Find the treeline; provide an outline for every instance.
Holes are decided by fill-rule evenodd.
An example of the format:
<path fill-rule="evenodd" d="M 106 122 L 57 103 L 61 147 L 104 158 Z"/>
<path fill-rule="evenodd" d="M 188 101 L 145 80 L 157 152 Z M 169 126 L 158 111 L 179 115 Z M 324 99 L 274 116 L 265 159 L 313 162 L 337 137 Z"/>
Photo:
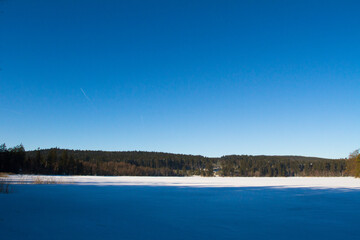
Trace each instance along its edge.
<path fill-rule="evenodd" d="M 189 176 L 193 175 L 210 176 L 218 175 L 221 176 L 267 176 L 271 177 L 284 176 L 340 176 L 351 175 L 354 173 L 346 170 L 349 166 L 349 161 L 345 159 L 335 159 L 337 160 L 319 158 L 295 156 L 258 156 L 238 155 L 224 156 L 220 158 L 211 158 L 195 155 L 172 154 L 168 153 L 131 151 L 127 152 L 88 151 L 60 149 L 56 148 L 48 149 L 40 149 L 33 151 L 26 151 L 21 144 L 12 148 L 8 148 L 4 144 L 0 146 L 0 172 L 9 172 L 25 174 L 70 175 L 94 175 L 135 176 Z"/>
<path fill-rule="evenodd" d="M 310 158 L 295 156 L 240 156 L 234 155 L 232 156 L 225 156 L 220 159 L 221 167 L 221 175 L 228 176 L 234 176 L 257 177 L 261 176 L 274 177 L 283 176 L 287 177 L 292 176 L 342 176 L 347 175 L 346 168 L 347 164 L 345 159 L 339 159 L 335 160 L 331 159 L 314 158 Z"/>
<path fill-rule="evenodd" d="M 54 148 L 26 152 L 22 145 L 7 149 L 4 143 L 0 148 L 0 172 L 7 172 L 27 174 L 70 175 L 95 175 L 136 176 L 179 176 L 192 175 L 213 176 L 211 159 L 200 156 L 149 152 L 115 152 L 70 150 Z M 207 165 L 209 170 L 204 169 Z"/>
<path fill-rule="evenodd" d="M 349 175 L 357 177 L 360 177 L 360 150 L 357 150 L 355 151 L 349 155 L 349 158 L 347 162 Z"/>

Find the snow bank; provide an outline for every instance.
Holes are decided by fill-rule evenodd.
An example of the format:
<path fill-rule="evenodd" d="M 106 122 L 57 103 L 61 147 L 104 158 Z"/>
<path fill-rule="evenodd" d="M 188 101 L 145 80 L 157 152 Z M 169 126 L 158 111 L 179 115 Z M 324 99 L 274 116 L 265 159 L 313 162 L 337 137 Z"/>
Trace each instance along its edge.
<path fill-rule="evenodd" d="M 50 183 L 68 183 L 80 185 L 128 186 L 175 186 L 198 187 L 268 187 L 291 188 L 343 188 L 360 189 L 360 179 L 356 179 L 352 177 L 146 177 L 118 176 L 48 176 L 26 175 L 12 175 L 7 178 L 7 181 L 14 183 L 33 183 L 40 180 Z"/>

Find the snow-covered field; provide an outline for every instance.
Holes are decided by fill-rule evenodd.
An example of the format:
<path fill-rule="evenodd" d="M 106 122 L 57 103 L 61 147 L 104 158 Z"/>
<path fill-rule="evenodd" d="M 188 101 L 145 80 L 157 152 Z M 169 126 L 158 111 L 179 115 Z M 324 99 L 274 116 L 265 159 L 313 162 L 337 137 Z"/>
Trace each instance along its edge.
<path fill-rule="evenodd" d="M 298 187 L 315 188 L 341 188 L 360 189 L 360 179 L 356 179 L 352 177 L 151 177 L 113 176 L 49 176 L 27 175 L 10 175 L 7 179 L 7 181 L 15 183 L 32 183 L 38 180 L 48 182 L 67 183 L 83 185 L 102 185 L 131 186 L 177 186 L 200 187 L 275 187 L 294 188 Z"/>
<path fill-rule="evenodd" d="M 12 194 L 0 194 L 0 239 L 150 239 L 327 239 L 360 239 L 358 228 L 358 219 L 360 215 L 360 180 L 352 178 L 218 178 L 181 177 L 49 177 L 51 181 L 55 180 L 64 184 L 14 184 Z M 23 176 L 15 175 L 7 179 L 11 181 L 24 181 L 31 182 L 35 176 Z"/>

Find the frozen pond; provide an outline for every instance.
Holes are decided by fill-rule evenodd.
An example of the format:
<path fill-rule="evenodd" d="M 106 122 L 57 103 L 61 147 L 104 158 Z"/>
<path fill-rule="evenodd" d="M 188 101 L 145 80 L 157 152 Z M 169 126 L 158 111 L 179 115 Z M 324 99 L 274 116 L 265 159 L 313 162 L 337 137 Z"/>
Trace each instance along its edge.
<path fill-rule="evenodd" d="M 80 185 L 76 184 L 48 185 L 15 185 L 12 194 L 0 194 L 0 204 L 1 208 L 0 225 L 1 239 L 144 239 L 360 239 L 358 228 L 358 221 L 360 214 L 360 189 L 350 188 L 274 187 L 267 186 L 247 187 L 209 187 L 134 185 Z"/>
<path fill-rule="evenodd" d="M 266 187 L 289 188 L 296 188 L 300 187 L 313 188 L 331 188 L 342 189 L 346 188 L 353 189 L 360 189 L 360 180 L 352 177 L 146 177 L 124 176 L 52 176 L 30 175 L 11 175 L 5 180 L 16 183 L 33 183 L 40 179 L 41 181 L 48 182 L 68 183 L 81 185 L 126 186 L 177 186 L 200 187 Z"/>

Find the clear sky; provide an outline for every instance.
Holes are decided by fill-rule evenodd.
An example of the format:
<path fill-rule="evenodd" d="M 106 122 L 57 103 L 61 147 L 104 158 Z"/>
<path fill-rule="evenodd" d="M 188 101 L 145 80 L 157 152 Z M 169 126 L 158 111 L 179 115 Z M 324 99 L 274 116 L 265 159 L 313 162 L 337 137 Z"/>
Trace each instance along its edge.
<path fill-rule="evenodd" d="M 335 158 L 347 156 L 360 145 L 360 1 L 259 1 L 193 1 L 136 1 L 85 0 L 33 1 L 3 0 L 0 4 L 0 140 L 9 147 L 22 143 L 27 150 L 54 147 L 77 149 L 130 150 L 158 151 L 215 156 L 230 154 L 303 155 Z"/>

